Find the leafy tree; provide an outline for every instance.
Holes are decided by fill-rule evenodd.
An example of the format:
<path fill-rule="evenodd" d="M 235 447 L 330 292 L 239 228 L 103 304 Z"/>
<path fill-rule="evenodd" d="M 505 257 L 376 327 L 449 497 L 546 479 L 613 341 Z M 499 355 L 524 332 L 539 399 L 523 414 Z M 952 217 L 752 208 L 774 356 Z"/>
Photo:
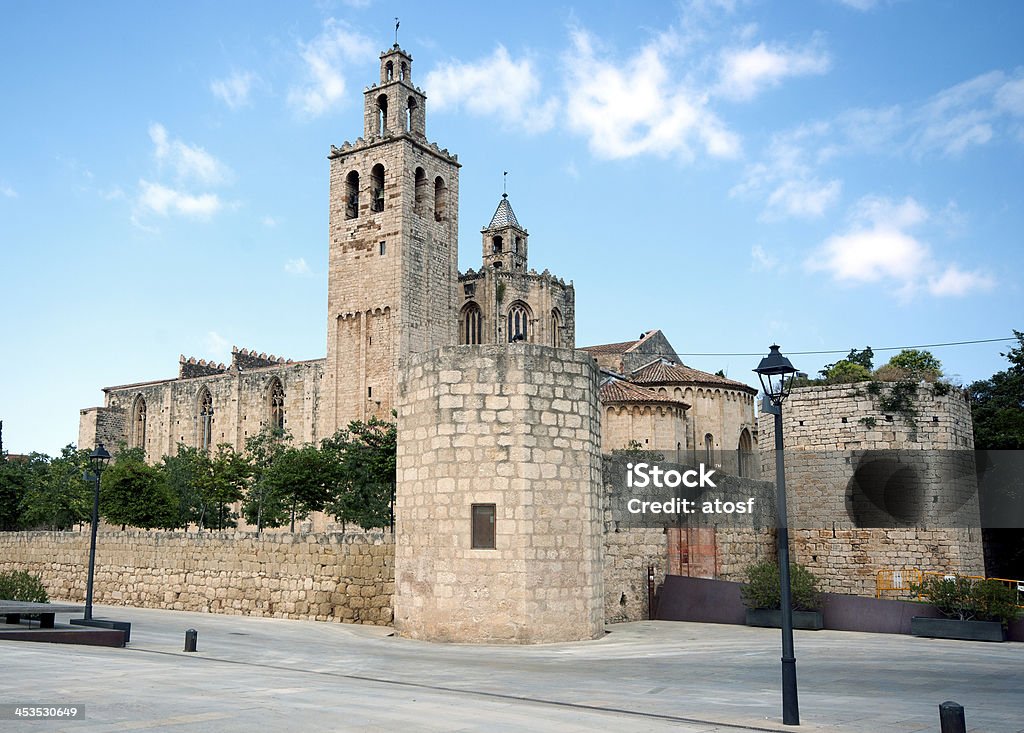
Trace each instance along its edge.
<path fill-rule="evenodd" d="M 943 375 L 940 361 L 930 352 L 913 349 L 904 349 L 893 357 L 877 371 L 876 376 L 884 381 L 893 381 L 906 380 L 934 382 Z"/>
<path fill-rule="evenodd" d="M 1000 353 L 1010 361 L 1009 369 L 998 372 L 988 379 L 974 382 L 968 388 L 972 403 L 972 416 L 974 424 L 975 442 L 976 449 L 1024 449 L 1024 332 L 1013 330 L 1018 343 L 1006 353 Z"/>
<path fill-rule="evenodd" d="M 368 422 L 352 421 L 346 430 L 339 431 L 333 437 L 322 442 L 322 451 L 335 455 L 326 462 L 336 472 L 332 481 L 336 493 L 325 509 L 343 523 L 352 522 L 365 529 L 391 526 L 396 472 L 397 440 L 396 424 L 373 417 Z"/>
<path fill-rule="evenodd" d="M 22 528 L 22 502 L 27 491 L 30 479 L 29 462 L 19 458 L 12 460 L 5 455 L 0 455 L 0 531 L 14 531 Z"/>
<path fill-rule="evenodd" d="M 178 502 L 167 483 L 164 473 L 159 468 L 145 464 L 143 450 L 131 449 L 119 453 L 115 462 L 102 473 L 100 503 L 101 515 L 111 523 L 148 529 L 159 528 L 170 529 L 182 526 Z"/>
<path fill-rule="evenodd" d="M 206 502 L 210 509 L 208 526 L 219 530 L 236 527 L 238 514 L 231 509 L 231 505 L 241 500 L 252 476 L 253 470 L 252 464 L 245 455 L 237 452 L 228 444 L 220 444 L 210 463 L 209 482 L 204 493 Z"/>
<path fill-rule="evenodd" d="M 286 498 L 277 495 L 268 481 L 269 471 L 279 457 L 290 445 L 291 437 L 286 431 L 269 427 L 246 439 L 246 452 L 251 473 L 245 495 L 242 510 L 247 522 L 256 526 L 259 533 L 266 526 L 274 527 L 280 526 L 284 523 L 287 512 Z"/>
<path fill-rule="evenodd" d="M 844 359 L 834 364 L 828 366 L 822 373 L 826 382 L 830 384 L 840 384 L 866 381 L 871 379 L 871 374 L 870 370 L 861 364 Z"/>
<path fill-rule="evenodd" d="M 177 500 L 180 526 L 194 525 L 199 528 L 223 529 L 237 526 L 237 514 L 230 506 L 242 498 L 252 472 L 250 463 L 244 455 L 236 453 L 229 444 L 220 444 L 213 456 L 198 448 L 179 445 L 177 455 L 164 457 L 161 468 L 172 494 Z"/>
<path fill-rule="evenodd" d="M 40 529 L 63 530 L 90 520 L 92 505 L 92 484 L 84 480 L 83 475 L 89 467 L 88 451 L 77 449 L 70 444 L 62 449 L 60 456 L 52 458 L 35 452 L 29 456 L 25 477 L 25 490 L 21 503 L 21 527 L 25 529 Z"/>
<path fill-rule="evenodd" d="M 331 495 L 330 478 L 337 473 L 325 465 L 325 460 L 329 460 L 328 454 L 319 450 L 314 444 L 300 447 L 285 447 L 263 473 L 261 482 L 264 502 L 263 526 L 282 526 L 287 520 L 293 532 L 296 518 L 303 519 L 312 512 L 323 510 Z"/>
<path fill-rule="evenodd" d="M 205 451 L 179 443 L 176 455 L 164 457 L 160 465 L 160 470 L 177 507 L 177 525 L 184 528 L 193 525 L 202 527 L 205 517 L 205 507 L 203 502 L 204 484 L 209 473 L 210 460 Z"/>

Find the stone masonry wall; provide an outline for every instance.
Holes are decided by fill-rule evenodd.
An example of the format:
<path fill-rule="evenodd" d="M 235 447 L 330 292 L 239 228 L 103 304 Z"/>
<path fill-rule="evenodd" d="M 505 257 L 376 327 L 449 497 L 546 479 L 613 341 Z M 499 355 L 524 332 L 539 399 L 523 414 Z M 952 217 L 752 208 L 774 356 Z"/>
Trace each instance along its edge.
<path fill-rule="evenodd" d="M 862 384 L 797 388 L 783 405 L 787 487 L 793 560 L 806 565 L 820 580 L 824 591 L 874 596 L 878 571 L 916 568 L 927 571 L 984 575 L 980 524 L 976 498 L 970 499 L 970 487 L 963 487 L 965 502 L 957 511 L 958 527 L 943 526 L 942 504 L 956 491 L 944 478 L 945 463 L 974 449 L 969 404 L 958 390 L 936 395 L 931 384 L 920 384 L 913 402 L 917 412 L 916 427 L 907 424 L 902 415 L 881 412 L 878 399 Z M 867 524 L 873 517 L 862 506 L 859 514 L 850 497 L 850 482 L 865 451 L 901 451 L 899 468 L 913 467 L 920 481 L 913 489 L 922 496 L 915 499 L 903 482 L 895 496 L 887 488 L 885 509 L 896 512 L 895 521 Z M 763 478 L 774 480 L 774 417 L 762 414 L 759 425 Z M 886 516 L 861 499 L 876 516 Z M 953 496 L 956 505 L 964 498 Z"/>
<path fill-rule="evenodd" d="M 583 352 L 521 344 L 451 347 L 412 357 L 401 375 L 399 401 L 395 627 L 403 635 L 424 639 L 467 642 L 532 643 L 596 638 L 603 632 L 602 505 L 598 371 L 592 359 Z M 494 549 L 472 547 L 472 505 L 495 504 Z"/>
<path fill-rule="evenodd" d="M 389 535 L 374 534 L 268 535 L 128 531 L 99 533 L 93 600 L 98 604 L 123 605 L 216 613 L 388 625 L 392 617 L 394 546 Z M 52 599 L 84 602 L 89 550 L 89 532 L 0 532 L 0 570 L 26 570 L 40 575 Z"/>

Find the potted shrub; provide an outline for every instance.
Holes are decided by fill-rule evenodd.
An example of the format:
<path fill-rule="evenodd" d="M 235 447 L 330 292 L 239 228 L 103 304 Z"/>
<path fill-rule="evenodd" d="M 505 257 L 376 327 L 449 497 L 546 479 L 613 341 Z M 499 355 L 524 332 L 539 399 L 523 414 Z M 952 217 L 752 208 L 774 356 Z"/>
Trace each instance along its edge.
<path fill-rule="evenodd" d="M 1007 625 L 1019 616 L 1021 609 L 1016 606 L 1016 592 L 1004 583 L 993 579 L 979 580 L 962 577 L 938 577 L 932 576 L 912 589 L 925 598 L 946 618 L 912 617 L 911 622 L 911 633 L 916 636 L 982 641 L 1005 641 Z"/>
<path fill-rule="evenodd" d="M 781 628 L 780 574 L 777 563 L 766 561 L 749 566 L 746 571 L 747 581 L 740 589 L 744 603 L 747 607 L 746 618 L 747 625 L 766 627 Z M 793 613 L 793 627 L 797 629 L 818 630 L 823 629 L 823 617 L 821 612 L 822 596 L 818 590 L 816 577 L 804 566 L 793 562 L 790 566 L 791 598 Z"/>

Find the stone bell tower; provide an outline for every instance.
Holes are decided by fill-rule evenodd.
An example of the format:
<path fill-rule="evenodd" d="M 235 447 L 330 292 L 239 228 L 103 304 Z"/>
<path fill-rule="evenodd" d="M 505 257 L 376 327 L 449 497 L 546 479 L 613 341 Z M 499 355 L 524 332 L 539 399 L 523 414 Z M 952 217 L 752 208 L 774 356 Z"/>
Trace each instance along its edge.
<path fill-rule="evenodd" d="M 456 338 L 455 284 L 457 280 L 458 190 L 458 158 L 426 139 L 426 94 L 412 82 L 412 57 L 396 44 L 380 55 L 380 81 L 364 90 L 364 131 L 361 138 L 330 149 L 330 172 L 327 355 L 324 373 L 318 435 L 326 437 L 355 419 L 390 418 L 395 402 L 398 363 L 410 355 L 452 344 Z"/>

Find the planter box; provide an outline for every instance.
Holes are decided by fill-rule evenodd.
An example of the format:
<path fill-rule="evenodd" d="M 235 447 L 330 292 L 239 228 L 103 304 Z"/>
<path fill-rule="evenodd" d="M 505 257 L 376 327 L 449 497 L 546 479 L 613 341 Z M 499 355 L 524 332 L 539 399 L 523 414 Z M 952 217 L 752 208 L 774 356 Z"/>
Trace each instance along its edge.
<path fill-rule="evenodd" d="M 780 609 L 746 609 L 746 624 L 749 626 L 775 628 L 781 628 L 781 620 L 782 614 Z M 821 630 L 823 626 L 823 614 L 818 611 L 793 611 L 793 628 L 804 630 Z"/>
<path fill-rule="evenodd" d="M 911 634 L 915 636 L 976 641 L 986 641 L 1003 642 L 1006 638 L 1005 630 L 1001 623 L 993 621 L 978 621 L 974 620 L 962 621 L 957 619 L 943 618 L 913 617 L 911 621 Z"/>

